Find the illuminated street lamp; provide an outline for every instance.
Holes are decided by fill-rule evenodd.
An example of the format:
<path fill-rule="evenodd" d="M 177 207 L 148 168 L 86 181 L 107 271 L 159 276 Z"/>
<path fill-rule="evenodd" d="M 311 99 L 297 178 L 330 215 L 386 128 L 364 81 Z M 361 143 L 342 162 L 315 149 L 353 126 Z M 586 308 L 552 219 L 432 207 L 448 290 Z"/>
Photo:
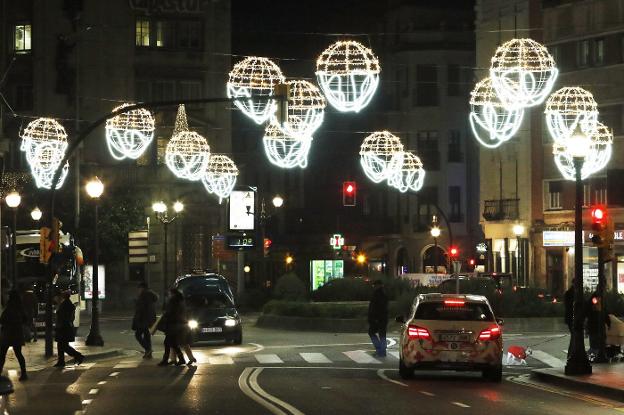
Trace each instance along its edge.
<path fill-rule="evenodd" d="M 521 224 L 515 224 L 512 229 L 515 236 L 517 240 L 516 253 L 516 284 L 520 284 L 519 283 L 522 276 L 523 282 L 523 286 L 525 287 L 527 286 L 526 275 L 523 271 L 523 266 L 522 268 L 521 262 L 523 258 L 521 247 L 521 238 L 525 231 L 525 227 Z"/>
<path fill-rule="evenodd" d="M 168 225 L 176 220 L 181 212 L 184 210 L 184 204 L 178 200 L 172 205 L 174 213 L 170 216 L 168 213 L 168 206 L 162 201 L 157 201 L 152 204 L 152 208 L 157 218 L 164 226 L 164 248 L 163 271 L 163 308 L 165 307 L 166 301 L 166 296 L 168 288 Z"/>
<path fill-rule="evenodd" d="M 441 235 L 441 231 L 437 224 L 437 217 L 434 215 L 432 219 L 432 225 L 433 225 L 430 231 L 430 233 L 434 240 L 434 271 L 437 275 L 438 270 L 439 258 L 438 245 L 437 240 L 440 235 Z"/>
<path fill-rule="evenodd" d="M 99 259 L 98 211 L 99 200 L 104 190 L 104 186 L 97 176 L 95 177 L 86 184 L 85 188 L 88 195 L 94 202 L 94 243 L 92 281 L 91 320 L 91 324 L 90 331 L 84 343 L 90 346 L 103 346 L 104 342 L 100 332 L 99 321 L 99 310 L 98 306 L 99 298 L 99 275 L 98 271 Z"/>
<path fill-rule="evenodd" d="M 273 199 L 272 202 L 274 207 L 279 208 L 283 206 L 284 200 L 280 195 L 276 195 Z"/>
<path fill-rule="evenodd" d="M 37 207 L 35 207 L 31 212 L 31 217 L 33 220 L 38 222 L 42 217 L 42 211 Z"/>
<path fill-rule="evenodd" d="M 17 221 L 17 209 L 21 202 L 21 196 L 17 191 L 13 191 L 6 195 L 5 199 L 7 206 L 13 210 L 13 217 L 11 247 L 12 271 L 12 286 L 15 290 L 16 286 L 17 273 L 16 258 L 16 243 Z"/>
<path fill-rule="evenodd" d="M 357 255 L 356 259 L 357 263 L 361 265 L 365 264 L 367 260 L 366 256 L 362 253 L 361 253 Z"/>

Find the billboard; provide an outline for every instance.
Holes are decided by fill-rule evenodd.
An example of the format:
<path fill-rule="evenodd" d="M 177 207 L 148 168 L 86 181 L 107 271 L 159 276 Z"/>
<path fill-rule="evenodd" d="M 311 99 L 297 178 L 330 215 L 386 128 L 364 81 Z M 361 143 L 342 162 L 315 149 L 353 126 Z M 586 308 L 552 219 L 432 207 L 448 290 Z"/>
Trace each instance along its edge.
<path fill-rule="evenodd" d="M 312 291 L 316 290 L 332 279 L 340 278 L 344 277 L 344 260 L 312 260 L 310 263 L 310 269 L 311 287 Z"/>
<path fill-rule="evenodd" d="M 92 285 L 93 265 L 85 265 L 84 270 L 83 282 L 84 284 L 84 298 L 88 300 L 93 298 L 93 283 Z M 98 265 L 98 283 L 99 299 L 105 299 L 105 265 Z"/>
<path fill-rule="evenodd" d="M 230 230 L 246 231 L 247 230 L 254 230 L 255 196 L 255 192 L 251 190 L 245 190 L 243 191 L 232 191 L 229 201 L 229 226 Z"/>

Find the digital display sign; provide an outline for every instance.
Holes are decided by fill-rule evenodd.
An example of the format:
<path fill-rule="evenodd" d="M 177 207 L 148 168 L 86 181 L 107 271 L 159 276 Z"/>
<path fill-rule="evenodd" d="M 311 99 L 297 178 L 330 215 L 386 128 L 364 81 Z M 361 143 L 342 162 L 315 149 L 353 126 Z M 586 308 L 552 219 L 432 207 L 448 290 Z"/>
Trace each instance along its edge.
<path fill-rule="evenodd" d="M 252 235 L 248 235 L 242 234 L 244 235 L 227 235 L 226 240 L 227 247 L 231 249 L 238 250 L 242 250 L 253 249 L 255 245 L 255 239 Z"/>
<path fill-rule="evenodd" d="M 344 277 L 344 260 L 312 260 L 310 263 L 311 290 L 316 290 L 331 280 Z"/>

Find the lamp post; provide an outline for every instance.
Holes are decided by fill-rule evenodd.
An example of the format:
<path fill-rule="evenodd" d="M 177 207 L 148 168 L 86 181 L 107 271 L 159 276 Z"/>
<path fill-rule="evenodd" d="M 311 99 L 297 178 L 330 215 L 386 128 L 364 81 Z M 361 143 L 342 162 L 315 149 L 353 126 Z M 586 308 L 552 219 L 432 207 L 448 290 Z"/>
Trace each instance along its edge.
<path fill-rule="evenodd" d="M 574 262 L 575 266 L 573 316 L 573 329 L 571 333 L 570 348 L 565 368 L 565 375 L 573 375 L 592 374 L 592 369 L 585 350 L 583 331 L 583 269 L 582 213 L 583 185 L 581 172 L 585 158 L 590 148 L 590 138 L 582 132 L 579 124 L 567 141 L 567 152 L 572 156 L 575 173 L 575 255 Z"/>
<path fill-rule="evenodd" d="M 97 176 L 95 177 L 86 184 L 85 188 L 88 195 L 94 202 L 94 243 L 92 281 L 91 321 L 90 331 L 84 343 L 90 346 L 103 346 L 104 342 L 100 332 L 99 321 L 99 274 L 98 270 L 99 262 L 98 208 L 99 201 L 104 190 L 104 186 Z"/>
<path fill-rule="evenodd" d="M 38 222 L 42 217 L 42 211 L 37 207 L 35 207 L 31 212 L 31 218 L 34 220 L 32 221 Z"/>
<path fill-rule="evenodd" d="M 178 215 L 183 211 L 184 207 L 183 203 L 177 200 L 173 205 L 174 214 L 169 217 L 167 205 L 163 201 L 153 202 L 152 208 L 154 211 L 158 220 L 164 225 L 164 249 L 163 272 L 163 291 L 162 295 L 163 299 L 163 308 L 165 307 L 166 301 L 166 297 L 168 286 L 168 225 L 177 219 Z"/>
<path fill-rule="evenodd" d="M 513 233 L 515 234 L 516 238 L 517 247 L 516 252 L 516 284 L 517 286 L 520 282 L 521 275 L 523 279 L 523 286 L 526 287 L 526 279 L 524 271 L 524 267 L 520 264 L 523 259 L 521 248 L 521 237 L 525 231 L 525 227 L 521 224 L 515 224 L 513 227 Z"/>
<path fill-rule="evenodd" d="M 437 239 L 440 235 L 441 231 L 437 224 L 437 218 L 434 214 L 432 221 L 433 226 L 432 227 L 430 231 L 430 233 L 434 240 L 434 271 L 436 274 L 438 273 L 439 255 Z"/>
<path fill-rule="evenodd" d="M 17 221 L 17 209 L 21 202 L 21 196 L 17 191 L 13 191 L 7 194 L 5 199 L 7 206 L 13 210 L 12 236 L 11 241 L 11 257 L 12 265 L 11 270 L 12 288 L 15 289 L 16 287 L 17 272 L 16 261 L 16 243 Z"/>
<path fill-rule="evenodd" d="M 265 283 L 270 280 L 270 276 L 267 276 L 266 261 L 264 250 L 264 242 L 266 238 L 266 224 L 268 219 L 273 215 L 267 212 L 264 196 L 261 200 L 260 216 L 259 217 L 260 221 L 261 233 L 261 248 L 262 252 L 261 259 L 261 271 L 265 279 Z M 279 194 L 274 196 L 272 200 L 272 204 L 274 208 L 280 208 L 284 205 L 284 200 Z"/>

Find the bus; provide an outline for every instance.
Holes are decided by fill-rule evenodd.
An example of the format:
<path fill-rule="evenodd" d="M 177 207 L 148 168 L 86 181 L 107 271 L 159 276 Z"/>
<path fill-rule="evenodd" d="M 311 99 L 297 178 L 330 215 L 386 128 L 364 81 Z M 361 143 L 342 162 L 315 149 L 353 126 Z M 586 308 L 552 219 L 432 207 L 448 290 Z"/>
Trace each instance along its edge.
<path fill-rule="evenodd" d="M 16 234 L 16 259 L 17 271 L 16 282 L 18 290 L 32 289 L 37 298 L 37 314 L 35 322 L 35 326 L 38 331 L 45 329 L 46 287 L 46 282 L 48 278 L 48 270 L 46 264 L 40 263 L 40 230 L 18 230 Z M 82 282 L 82 253 L 79 247 L 74 244 L 73 237 L 67 233 L 60 232 L 60 241 L 61 251 L 53 256 L 52 263 L 55 270 L 55 274 L 52 287 L 54 296 L 63 291 L 69 290 L 71 292 L 70 299 L 78 311 L 81 309 L 80 297 Z M 75 315 L 74 326 L 79 328 L 80 320 L 80 312 L 76 311 Z"/>

